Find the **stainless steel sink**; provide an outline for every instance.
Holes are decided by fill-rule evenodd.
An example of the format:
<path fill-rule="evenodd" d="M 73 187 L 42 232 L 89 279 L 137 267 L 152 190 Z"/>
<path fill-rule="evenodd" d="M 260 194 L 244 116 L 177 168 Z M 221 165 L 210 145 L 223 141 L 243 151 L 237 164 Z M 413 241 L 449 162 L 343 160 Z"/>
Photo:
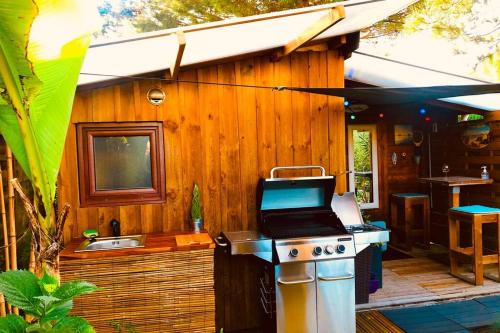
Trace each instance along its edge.
<path fill-rule="evenodd" d="M 145 235 L 130 235 L 132 236 L 108 237 L 100 237 L 93 240 L 86 240 L 79 245 L 75 250 L 75 252 L 92 251 L 115 250 L 120 249 L 133 248 L 144 247 L 145 241 Z"/>

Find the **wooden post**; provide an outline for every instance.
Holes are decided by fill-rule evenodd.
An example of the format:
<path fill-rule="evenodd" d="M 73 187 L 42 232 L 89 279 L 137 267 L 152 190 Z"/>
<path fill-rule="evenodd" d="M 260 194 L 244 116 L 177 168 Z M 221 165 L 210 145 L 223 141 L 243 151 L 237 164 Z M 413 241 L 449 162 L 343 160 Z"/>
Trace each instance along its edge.
<path fill-rule="evenodd" d="M 14 202 L 14 190 L 10 180 L 13 179 L 13 157 L 11 149 L 7 145 L 6 149 L 7 163 L 7 173 L 8 181 L 7 185 L 8 189 L 9 216 L 9 241 L 10 263 L 10 268 L 13 270 L 17 270 L 17 250 L 16 227 L 15 219 Z M 19 314 L 19 310 L 17 308 L 13 308 L 13 314 Z"/>

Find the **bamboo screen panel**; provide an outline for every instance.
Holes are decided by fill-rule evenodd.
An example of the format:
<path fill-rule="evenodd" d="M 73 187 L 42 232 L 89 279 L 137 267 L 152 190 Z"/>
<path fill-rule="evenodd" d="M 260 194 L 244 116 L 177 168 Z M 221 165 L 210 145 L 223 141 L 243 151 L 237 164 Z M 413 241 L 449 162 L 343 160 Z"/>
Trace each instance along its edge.
<path fill-rule="evenodd" d="M 63 282 L 73 280 L 85 280 L 93 283 L 104 290 L 75 299 L 72 314 L 84 317 L 92 324 L 98 333 L 113 332 L 112 323 L 117 323 L 126 328 L 132 328 L 141 333 L 190 332 L 215 332 L 215 309 L 213 267 L 213 248 L 204 250 L 180 251 L 163 253 L 92 259 L 66 260 L 61 262 L 61 278 Z"/>

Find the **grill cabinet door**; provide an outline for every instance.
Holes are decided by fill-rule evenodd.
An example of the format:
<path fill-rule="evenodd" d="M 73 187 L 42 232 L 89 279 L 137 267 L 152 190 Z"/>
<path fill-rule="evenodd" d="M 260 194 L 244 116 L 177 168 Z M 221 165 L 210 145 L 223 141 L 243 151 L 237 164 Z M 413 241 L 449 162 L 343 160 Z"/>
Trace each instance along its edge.
<path fill-rule="evenodd" d="M 354 259 L 342 259 L 336 260 L 320 261 L 316 262 L 317 296 L 318 325 L 318 332 L 325 333 L 355 333 L 356 329 L 355 324 L 355 300 Z"/>
<path fill-rule="evenodd" d="M 316 294 L 315 271 L 315 265 L 313 261 L 306 263 L 288 263 L 275 266 L 276 290 L 276 309 L 277 333 L 314 333 L 318 332 L 316 316 Z"/>

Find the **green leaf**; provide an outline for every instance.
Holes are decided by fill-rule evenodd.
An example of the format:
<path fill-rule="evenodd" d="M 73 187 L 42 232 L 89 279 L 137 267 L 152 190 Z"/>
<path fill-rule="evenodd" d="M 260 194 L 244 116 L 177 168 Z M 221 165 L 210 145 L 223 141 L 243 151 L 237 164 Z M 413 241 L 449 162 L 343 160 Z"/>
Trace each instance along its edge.
<path fill-rule="evenodd" d="M 90 293 L 98 290 L 97 286 L 91 283 L 83 281 L 72 281 L 70 282 L 63 283 L 60 287 L 56 289 L 52 295 L 53 296 L 65 301 L 81 295 Z"/>
<path fill-rule="evenodd" d="M 56 304 L 52 304 L 52 306 L 46 311 L 45 315 L 41 318 L 39 319 L 43 322 L 48 321 L 56 321 L 60 320 L 69 314 L 73 306 L 73 300 L 69 300 L 64 302 L 60 302 Z"/>
<path fill-rule="evenodd" d="M 0 5 L 0 87 L 3 91 L 0 104 L 0 131 L 11 148 L 14 155 L 31 181 L 37 198 L 42 201 L 45 209 L 45 216 L 50 216 L 55 193 L 55 186 L 70 118 L 73 98 L 81 65 L 90 41 L 89 11 L 84 9 L 90 8 L 89 2 L 72 0 L 46 1 L 41 0 L 1 0 Z M 4 97 L 6 90 L 10 98 Z M 47 230 L 49 225 L 43 225 Z"/>
<path fill-rule="evenodd" d="M 57 302 L 61 300 L 60 299 L 49 295 L 44 295 L 42 296 L 35 296 L 34 298 L 40 301 L 39 303 L 43 308 L 47 308 L 51 306 L 52 304 Z"/>
<path fill-rule="evenodd" d="M 23 318 L 17 315 L 16 315 L 10 314 L 12 315 L 8 315 L 5 317 L 1 317 L 0 320 L 0 333 L 24 333 L 27 326 L 27 324 Z"/>
<path fill-rule="evenodd" d="M 43 323 L 35 323 L 30 325 L 26 328 L 26 332 L 29 333 L 49 333 L 53 332 L 53 330 L 51 324 L 47 322 Z"/>
<path fill-rule="evenodd" d="M 32 1 L 26 0 L 5 0 L 0 2 L 0 48 L 4 53 L 8 64 L 17 78 L 33 76 L 29 62 L 26 58 L 26 46 L 32 21 L 38 13 L 38 9 Z M 10 98 L 1 98 L 10 105 L 7 107 L 0 106 L 0 131 L 13 151 L 18 161 L 28 177 L 31 178 L 31 174 L 24 145 L 21 144 L 22 140 L 15 115 L 10 102 Z M 2 95 L 7 93 L 4 78 L 0 74 L 0 89 L 4 90 Z M 22 92 L 19 79 L 17 89 Z"/>
<path fill-rule="evenodd" d="M 43 277 L 39 280 L 39 284 L 43 293 L 47 295 L 49 295 L 53 293 L 57 288 L 59 284 L 59 283 L 58 279 L 50 275 L 46 272 L 45 271 Z"/>
<path fill-rule="evenodd" d="M 61 320 L 57 322 L 53 329 L 53 333 L 95 333 L 95 331 L 91 325 L 85 319 L 78 317 L 66 317 Z"/>
<path fill-rule="evenodd" d="M 26 312 L 37 316 L 41 314 L 40 308 L 38 306 L 38 302 L 35 297 L 42 296 L 42 292 L 38 283 L 38 281 L 34 274 L 28 271 L 20 270 L 18 271 L 8 271 L 0 274 L 0 293 L 4 294 L 9 303 L 14 306 L 22 309 Z"/>

